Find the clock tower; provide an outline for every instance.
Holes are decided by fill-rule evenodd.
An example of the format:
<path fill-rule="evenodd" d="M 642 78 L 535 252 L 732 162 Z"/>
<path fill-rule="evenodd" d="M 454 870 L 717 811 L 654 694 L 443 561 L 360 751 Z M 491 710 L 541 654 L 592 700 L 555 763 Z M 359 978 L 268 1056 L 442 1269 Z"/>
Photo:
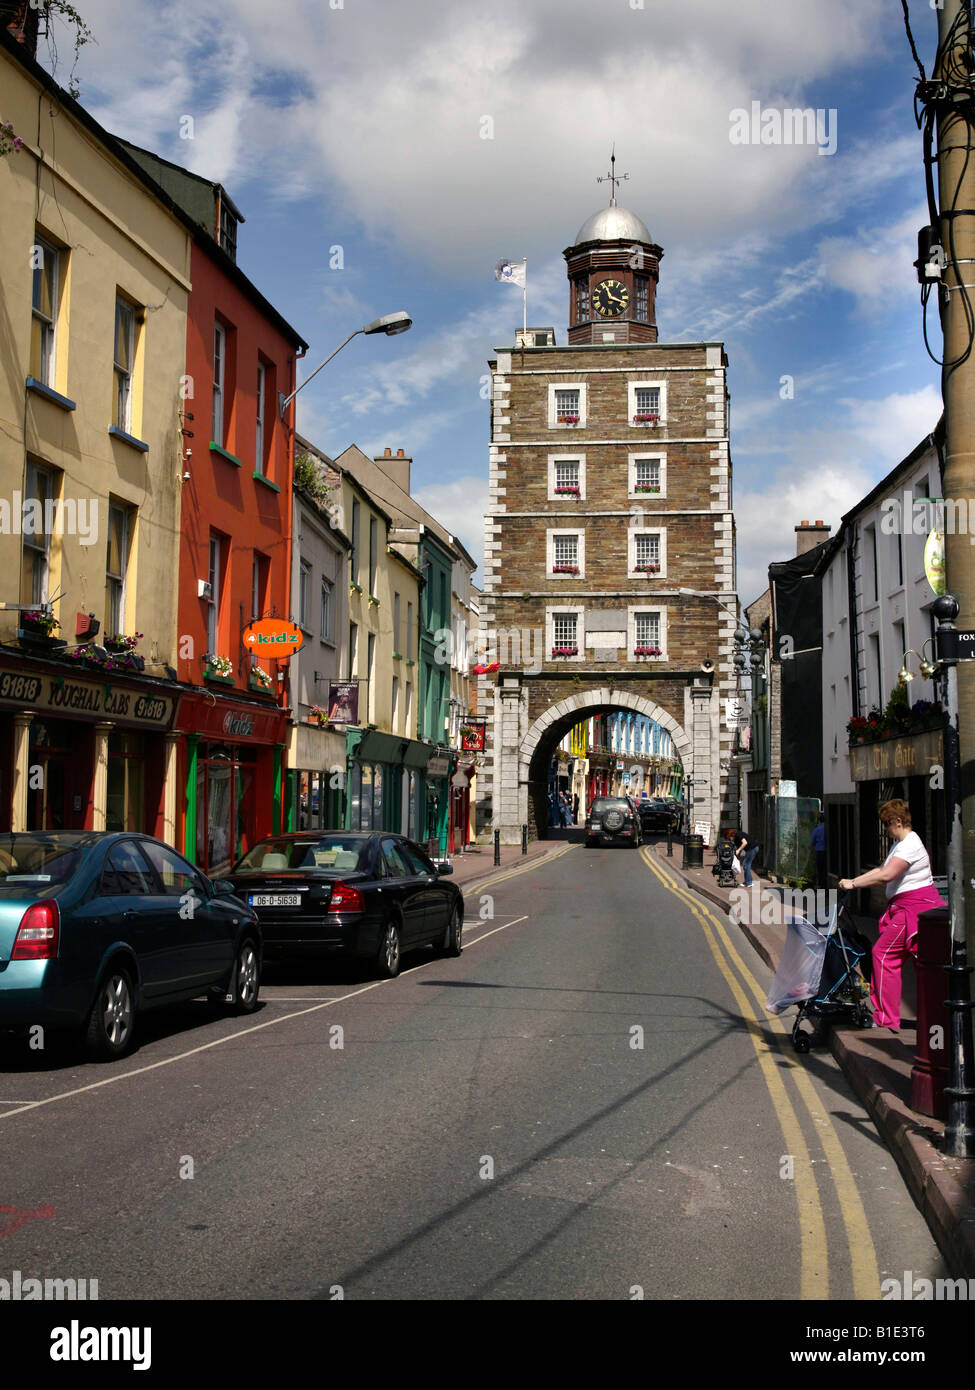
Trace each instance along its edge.
<path fill-rule="evenodd" d="M 609 206 L 590 217 L 579 230 L 574 244 L 564 251 L 570 288 L 569 344 L 598 343 L 657 343 L 658 335 L 655 319 L 655 295 L 663 249 L 654 242 L 643 220 L 616 204 L 615 190 L 621 176 L 615 176 L 615 156 L 610 176 L 612 194 Z"/>

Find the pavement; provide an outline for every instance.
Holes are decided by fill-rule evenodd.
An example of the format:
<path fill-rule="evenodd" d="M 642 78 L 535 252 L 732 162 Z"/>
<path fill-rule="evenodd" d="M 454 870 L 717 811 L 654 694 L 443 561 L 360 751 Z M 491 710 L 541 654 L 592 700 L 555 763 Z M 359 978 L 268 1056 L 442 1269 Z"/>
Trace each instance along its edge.
<path fill-rule="evenodd" d="M 905 969 L 903 979 L 902 1025 L 898 1034 L 887 1028 L 859 1030 L 850 1026 L 834 1025 L 826 1033 L 832 1053 L 873 1120 L 896 1161 L 911 1194 L 925 1218 L 955 1278 L 975 1278 L 975 1159 L 955 1159 L 943 1153 L 944 1122 L 915 1113 L 910 1109 L 911 1073 L 916 1043 L 915 979 L 913 970 Z M 682 846 L 675 842 L 673 858 L 667 859 L 665 842 L 653 847 L 669 869 L 697 893 L 728 913 L 733 889 L 719 887 L 711 869 L 715 854 L 706 852 L 703 869 L 682 869 Z M 772 971 L 776 970 L 787 930 L 785 926 L 739 921 L 739 928 Z M 876 938 L 876 922 L 858 917 L 858 926 L 871 941 Z M 754 875 L 760 887 L 776 889 L 773 884 Z"/>
<path fill-rule="evenodd" d="M 568 831 L 553 831 L 555 838 L 542 841 L 531 841 L 524 855 L 520 846 L 500 845 L 500 865 L 495 865 L 493 844 L 474 845 L 452 856 L 453 880 L 465 893 L 479 887 L 482 881 L 506 878 L 514 871 L 564 851 L 569 842 Z"/>

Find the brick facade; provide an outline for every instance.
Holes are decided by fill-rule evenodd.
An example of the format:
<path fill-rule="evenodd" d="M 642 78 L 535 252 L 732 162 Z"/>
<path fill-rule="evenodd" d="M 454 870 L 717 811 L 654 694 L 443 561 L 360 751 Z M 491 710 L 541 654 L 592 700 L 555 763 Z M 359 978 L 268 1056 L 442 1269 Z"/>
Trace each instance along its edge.
<path fill-rule="evenodd" d="M 725 356 L 721 343 L 607 343 L 501 349 L 492 363 L 490 502 L 485 519 L 485 574 L 481 621 L 502 669 L 482 677 L 477 700 L 489 723 L 483 790 L 504 843 L 515 843 L 525 822 L 534 834 L 536 801 L 541 809 L 551 749 L 575 722 L 608 708 L 636 709 L 668 727 L 693 786 L 694 818 L 725 824 L 737 814 L 735 788 L 727 788 L 732 736 L 723 726 L 723 699 L 736 693 L 731 643 L 736 606 Z M 655 390 L 659 401 L 659 422 L 634 424 L 637 385 Z M 578 424 L 558 424 L 555 389 L 578 391 Z M 580 494 L 556 494 L 555 460 L 578 461 L 571 473 Z M 552 657 L 556 631 L 570 631 L 573 613 L 577 650 L 573 655 Z M 660 657 L 634 654 L 638 631 L 659 633 Z M 579 573 L 552 573 L 567 545 Z M 691 597 L 678 592 L 683 587 L 713 594 L 730 612 L 709 597 Z M 638 615 L 656 615 L 656 628 L 637 628 Z M 559 608 L 569 615 L 570 628 L 554 625 Z M 660 566 L 651 572 L 636 571 L 641 559 Z"/>

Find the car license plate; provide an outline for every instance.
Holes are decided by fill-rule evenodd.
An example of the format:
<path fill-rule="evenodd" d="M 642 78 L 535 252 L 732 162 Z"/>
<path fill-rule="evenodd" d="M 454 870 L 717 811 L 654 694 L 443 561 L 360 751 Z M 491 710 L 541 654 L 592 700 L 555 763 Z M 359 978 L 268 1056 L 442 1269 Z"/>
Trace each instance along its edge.
<path fill-rule="evenodd" d="M 300 906 L 301 900 L 299 893 L 287 893 L 277 894 L 273 893 L 255 894 L 251 893 L 248 897 L 249 906 L 258 907 L 283 906 L 295 907 Z"/>

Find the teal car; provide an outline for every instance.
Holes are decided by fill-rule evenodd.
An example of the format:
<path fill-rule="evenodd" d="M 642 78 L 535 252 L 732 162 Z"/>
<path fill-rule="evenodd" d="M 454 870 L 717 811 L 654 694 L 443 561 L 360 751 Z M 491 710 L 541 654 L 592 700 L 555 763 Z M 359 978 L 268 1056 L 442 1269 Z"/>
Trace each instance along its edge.
<path fill-rule="evenodd" d="M 212 882 L 170 846 L 147 835 L 121 832 L 32 832 L 0 832 L 0 1029 L 77 1030 L 92 1056 L 109 1060 L 124 1055 L 131 1046 L 139 1012 L 204 995 L 237 1013 L 250 1013 L 258 1006 L 263 938 L 256 913 L 234 896 L 230 885 Z"/>

